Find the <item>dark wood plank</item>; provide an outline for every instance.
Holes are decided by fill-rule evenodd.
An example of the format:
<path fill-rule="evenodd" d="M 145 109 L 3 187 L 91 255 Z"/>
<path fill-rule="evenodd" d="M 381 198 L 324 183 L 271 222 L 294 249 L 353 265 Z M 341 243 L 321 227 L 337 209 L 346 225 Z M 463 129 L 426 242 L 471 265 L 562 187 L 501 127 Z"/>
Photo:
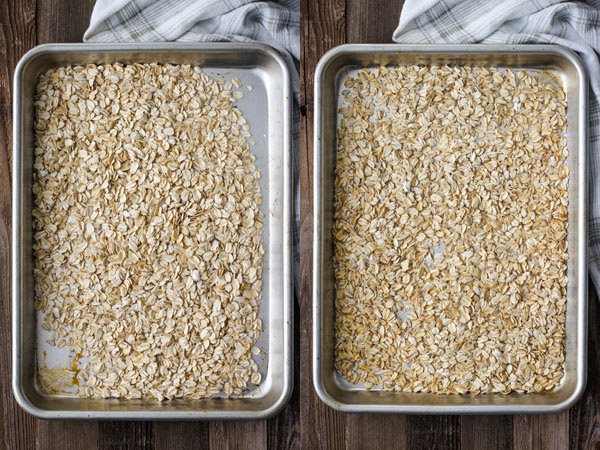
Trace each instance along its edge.
<path fill-rule="evenodd" d="M 17 404 L 12 393 L 11 380 L 11 330 L 10 320 L 11 314 L 9 291 L 10 287 L 10 270 L 8 264 L 1 264 L 0 269 L 0 340 L 3 349 L 0 353 L 0 393 L 2 404 L 0 411 L 0 448 L 8 450 L 22 450 L 34 448 L 35 444 L 35 421 L 33 417 L 25 413 Z M 0 193 L 0 207 L 3 211 L 0 217 L 0 255 L 3 261 L 8 261 L 10 253 L 10 231 L 8 221 L 10 216 L 4 212 L 9 201 L 4 193 L 10 192 L 10 181 L 7 143 L 4 138 L 0 137 Z M 6 131 L 5 126 L 7 119 L 6 109 L 2 103 L 6 98 L 3 91 L 0 97 L 0 136 L 5 136 Z M 2 67 L 4 61 L 0 61 Z"/>
<path fill-rule="evenodd" d="M 513 416 L 462 416 L 460 420 L 461 422 L 461 450 L 508 450 L 513 448 Z"/>
<path fill-rule="evenodd" d="M 95 1 L 93 0 L 37 0 L 37 43 L 82 42 L 83 35 L 89 24 L 91 14 Z"/>
<path fill-rule="evenodd" d="M 514 421 L 514 448 L 521 450 L 560 450 L 568 448 L 569 440 L 569 411 L 560 414 L 544 415 L 529 415 L 515 416 Z"/>
<path fill-rule="evenodd" d="M 296 394 L 291 400 L 288 406 L 285 407 L 283 411 L 267 421 L 266 434 L 267 432 L 267 448 L 270 450 L 293 450 L 300 449 L 300 429 L 299 406 L 299 394 Z"/>
<path fill-rule="evenodd" d="M 209 443 L 209 436 L 207 422 L 156 422 L 153 424 L 154 444 L 154 450 L 207 450 L 210 448 Z"/>
<path fill-rule="evenodd" d="M 11 167 L 12 99 L 11 88 L 14 69 L 21 56 L 35 44 L 36 38 L 35 22 L 36 8 L 35 0 L 9 0 L 0 2 L 0 261 L 0 333 L 0 396 L 2 403 L 0 410 L 0 447 L 7 449 L 26 449 L 33 448 L 35 444 L 34 420 L 17 405 L 12 394 L 11 381 L 11 336 L 10 275 Z"/>
<path fill-rule="evenodd" d="M 53 450 L 57 449 L 66 450 L 82 450 L 80 449 L 92 450 L 98 448 L 98 428 L 97 423 L 90 424 L 84 421 L 54 421 L 36 420 L 36 449 L 41 450 Z"/>
<path fill-rule="evenodd" d="M 398 25 L 400 14 L 404 1 L 392 0 L 364 1 L 366 0 L 346 0 L 346 43 L 392 43 L 392 36 L 395 29 Z"/>
<path fill-rule="evenodd" d="M 267 449 L 267 431 L 266 420 L 254 421 L 211 422 L 209 430 L 210 432 L 210 450 L 260 450 Z"/>
<path fill-rule="evenodd" d="M 459 416 L 428 416 L 421 415 L 417 416 L 407 416 L 406 431 L 407 429 L 407 447 L 411 450 L 434 450 L 459 449 L 461 444 L 460 439 L 460 435 L 461 429 Z"/>
<path fill-rule="evenodd" d="M 593 284 L 590 279 L 589 284 L 588 351 L 588 378 L 586 390 L 582 398 L 569 412 L 569 448 L 574 449 L 600 449 L 600 333 L 598 325 L 600 318 L 597 295 Z"/>
<path fill-rule="evenodd" d="M 106 450 L 149 450 L 154 449 L 152 422 L 136 422 L 114 421 L 109 421 L 105 422 L 99 422 L 97 445 L 99 449 Z"/>
<path fill-rule="evenodd" d="M 301 3 L 302 20 L 301 25 L 301 123 L 300 170 L 301 211 L 300 246 L 301 263 L 300 346 L 300 395 L 301 449 L 345 449 L 345 436 L 346 416 L 326 407 L 317 397 L 312 385 L 311 357 L 312 315 L 312 234 L 313 230 L 312 191 L 312 165 L 313 152 L 312 148 L 313 128 L 313 90 L 314 70 L 319 59 L 329 49 L 345 42 L 345 0 L 322 1 L 318 0 L 306 0 Z"/>
<path fill-rule="evenodd" d="M 406 426 L 406 416 L 402 415 L 395 415 L 387 414 L 383 415 L 363 414 L 353 414 L 348 416 L 346 427 L 346 450 L 367 450 L 408 449 L 406 438 L 407 433 Z"/>

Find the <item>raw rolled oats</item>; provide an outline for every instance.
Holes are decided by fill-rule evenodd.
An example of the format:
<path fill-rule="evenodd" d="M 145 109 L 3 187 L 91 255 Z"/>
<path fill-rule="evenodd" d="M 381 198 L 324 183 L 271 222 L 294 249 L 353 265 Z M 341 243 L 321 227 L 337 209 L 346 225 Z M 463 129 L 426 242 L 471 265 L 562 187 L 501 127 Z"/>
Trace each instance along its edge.
<path fill-rule="evenodd" d="M 262 325 L 258 317 L 263 253 L 258 172 L 246 141 L 250 134 L 247 123 L 234 102 L 244 94 L 232 90 L 232 82 L 217 81 L 190 65 L 111 64 L 56 68 L 41 75 L 37 87 L 35 136 L 34 205 L 35 307 L 44 313 L 43 328 L 51 333 L 51 344 L 65 347 L 87 362 L 77 375 L 80 396 L 171 399 L 176 397 L 203 398 L 224 392 L 226 396 L 242 393 L 250 383 L 259 383 L 261 377 L 251 355 L 261 353 L 255 346 Z M 241 82 L 234 78 L 233 84 L 240 88 Z"/>

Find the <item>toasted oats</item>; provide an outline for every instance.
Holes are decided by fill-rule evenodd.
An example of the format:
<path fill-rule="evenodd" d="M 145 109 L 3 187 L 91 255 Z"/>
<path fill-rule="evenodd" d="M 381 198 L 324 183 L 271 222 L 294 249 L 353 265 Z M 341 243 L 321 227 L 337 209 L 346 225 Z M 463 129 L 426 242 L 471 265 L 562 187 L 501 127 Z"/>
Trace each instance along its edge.
<path fill-rule="evenodd" d="M 339 108 L 335 191 L 334 260 L 336 279 L 336 368 L 349 383 L 362 383 L 366 389 L 443 393 L 537 392 L 556 388 L 564 377 L 568 182 L 565 91 L 522 71 L 516 72 L 474 67 L 406 67 L 365 69 L 346 79 Z"/>
<path fill-rule="evenodd" d="M 238 96 L 230 91 L 232 84 L 213 80 L 196 67 L 186 65 L 114 64 L 55 68 L 39 76 L 36 98 L 34 185 L 35 206 L 33 211 L 35 304 L 44 314 L 43 328 L 51 333 L 51 344 L 67 347 L 88 362 L 78 375 L 79 396 L 170 399 L 180 397 L 201 398 L 223 393 L 227 395 L 240 394 L 260 377 L 252 356 L 262 324 L 258 318 L 263 253 L 258 173 L 246 139 L 251 134 L 240 110 L 232 106 Z"/>

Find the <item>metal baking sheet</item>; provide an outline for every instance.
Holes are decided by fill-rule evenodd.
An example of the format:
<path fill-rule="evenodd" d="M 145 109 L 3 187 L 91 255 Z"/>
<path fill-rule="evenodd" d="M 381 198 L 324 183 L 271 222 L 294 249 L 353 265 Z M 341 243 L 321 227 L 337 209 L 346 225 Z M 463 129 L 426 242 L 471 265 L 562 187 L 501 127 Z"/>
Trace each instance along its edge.
<path fill-rule="evenodd" d="M 577 55 L 565 48 L 553 45 L 395 45 L 358 45 L 340 46 L 328 52 L 319 62 L 315 76 L 314 192 L 313 295 L 313 382 L 319 397 L 332 408 L 346 412 L 369 412 L 425 414 L 510 414 L 558 412 L 572 406 L 584 391 L 586 379 L 587 349 L 587 266 L 586 250 L 587 230 L 587 182 L 586 178 L 587 132 L 587 74 Z M 555 390 L 542 393 L 512 394 L 449 395 L 422 393 L 405 393 L 371 390 L 346 382 L 334 368 L 335 319 L 332 227 L 333 223 L 337 109 L 344 80 L 359 69 L 384 65 L 392 67 L 409 64 L 433 65 L 439 64 L 495 67 L 501 69 L 524 70 L 546 82 L 561 83 L 567 92 L 567 144 L 569 152 L 567 163 L 570 169 L 568 220 L 568 244 L 569 248 L 566 323 L 565 376 L 561 385 Z"/>
<path fill-rule="evenodd" d="M 278 411 L 286 402 L 292 391 L 292 348 L 291 203 L 291 148 L 290 144 L 291 98 L 290 75 L 285 62 L 274 49 L 261 44 L 229 43 L 189 44 L 168 43 L 161 44 L 72 44 L 39 46 L 27 53 L 17 66 L 14 79 L 13 210 L 13 390 L 19 404 L 30 413 L 43 418 L 178 419 L 252 419 L 268 417 Z M 259 183 L 263 200 L 261 211 L 265 214 L 262 238 L 265 248 L 262 277 L 263 289 L 259 315 L 264 325 L 257 344 L 264 352 L 255 358 L 262 376 L 261 385 L 235 398 L 179 399 L 161 403 L 154 400 L 83 399 L 77 397 L 69 371 L 78 369 L 83 362 L 76 359 L 65 346 L 61 349 L 47 344 L 48 333 L 41 329 L 42 313 L 33 310 L 32 237 L 32 184 L 34 101 L 35 86 L 40 73 L 50 68 L 69 65 L 104 64 L 114 62 L 191 64 L 201 67 L 205 73 L 216 79 L 230 80 L 236 77 L 241 80 L 244 97 L 236 103 L 248 122 L 252 136 L 248 139 L 251 151 L 256 157 L 255 165 L 261 174 Z"/>

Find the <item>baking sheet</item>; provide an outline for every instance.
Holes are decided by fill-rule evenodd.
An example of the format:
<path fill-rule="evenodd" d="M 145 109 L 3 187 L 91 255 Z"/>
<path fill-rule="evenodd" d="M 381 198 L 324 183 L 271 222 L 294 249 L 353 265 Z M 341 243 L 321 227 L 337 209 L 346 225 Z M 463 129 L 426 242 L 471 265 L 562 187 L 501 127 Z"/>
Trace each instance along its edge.
<path fill-rule="evenodd" d="M 13 222 L 14 273 L 15 279 L 13 295 L 15 336 L 13 350 L 13 386 L 17 399 L 30 413 L 45 417 L 175 418 L 257 418 L 271 415 L 284 404 L 291 392 L 292 360 L 291 354 L 292 324 L 290 210 L 291 206 L 290 126 L 291 97 L 288 70 L 282 58 L 270 47 L 258 44 L 217 43 L 209 44 L 171 44 L 84 44 L 39 46 L 25 56 L 15 72 L 15 184 Z M 262 274 L 263 288 L 258 312 L 264 326 L 256 344 L 263 352 L 254 357 L 262 377 L 260 385 L 237 397 L 193 400 L 183 398 L 161 403 L 154 400 L 81 399 L 76 396 L 72 375 L 87 362 L 69 353 L 68 347 L 58 348 L 47 343 L 49 333 L 41 328 L 43 313 L 33 311 L 33 300 L 31 214 L 31 169 L 33 154 L 33 97 L 37 75 L 50 67 L 91 63 L 115 63 L 150 62 L 196 65 L 214 79 L 231 80 L 238 77 L 243 86 L 234 90 L 244 92 L 244 97 L 235 103 L 248 122 L 252 136 L 247 139 L 260 175 L 259 184 L 263 201 L 259 209 L 264 213 L 262 239 L 265 249 Z M 43 375 L 41 384 L 38 367 Z"/>
<path fill-rule="evenodd" d="M 568 50 L 554 45 L 403 45 L 356 44 L 337 47 L 326 54 L 319 62 L 315 76 L 314 197 L 313 338 L 313 381 L 319 397 L 332 408 L 346 412 L 386 412 L 424 414 L 482 414 L 499 413 L 508 414 L 558 412 L 571 406 L 583 392 L 586 377 L 587 295 L 586 223 L 587 213 L 587 168 L 587 75 L 577 56 Z M 567 145 L 570 152 L 566 162 L 570 169 L 568 220 L 568 243 L 569 247 L 566 324 L 565 376 L 560 387 L 551 392 L 523 394 L 447 395 L 382 391 L 348 383 L 333 367 L 335 342 L 334 273 L 332 265 L 333 245 L 331 233 L 333 222 L 333 193 L 336 145 L 335 131 L 338 120 L 337 110 L 344 79 L 363 68 L 383 65 L 392 67 L 410 64 L 480 66 L 523 70 L 548 82 L 564 84 L 567 95 Z"/>

